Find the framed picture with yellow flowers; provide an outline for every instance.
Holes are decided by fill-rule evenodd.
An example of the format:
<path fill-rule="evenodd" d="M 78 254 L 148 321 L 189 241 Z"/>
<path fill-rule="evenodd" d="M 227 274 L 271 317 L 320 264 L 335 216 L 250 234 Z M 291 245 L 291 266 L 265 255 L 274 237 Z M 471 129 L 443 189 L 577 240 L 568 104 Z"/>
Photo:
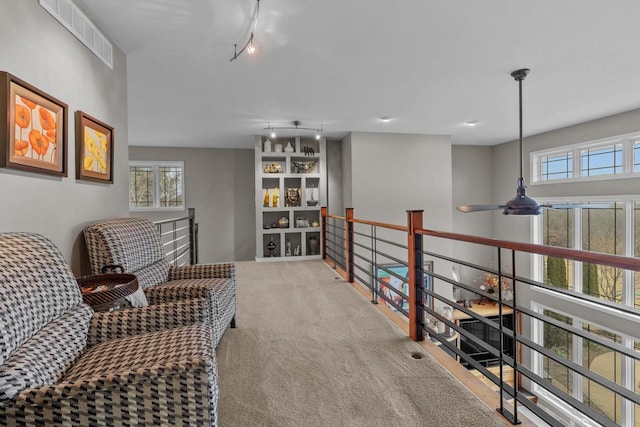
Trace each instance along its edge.
<path fill-rule="evenodd" d="M 67 177 L 67 105 L 33 86 L 4 71 L 0 73 L 0 142 L 0 167 L 12 168 L 64 177 Z"/>
<path fill-rule="evenodd" d="M 81 179 L 112 183 L 113 181 L 113 155 L 114 129 L 107 124 L 81 111 L 76 111 L 76 141 L 77 163 L 77 178 Z"/>

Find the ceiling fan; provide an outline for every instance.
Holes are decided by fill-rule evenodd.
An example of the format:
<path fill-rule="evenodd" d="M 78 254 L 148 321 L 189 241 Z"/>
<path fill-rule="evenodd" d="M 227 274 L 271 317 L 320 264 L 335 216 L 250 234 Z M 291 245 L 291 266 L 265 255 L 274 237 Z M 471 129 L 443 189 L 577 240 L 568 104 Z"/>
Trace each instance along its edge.
<path fill-rule="evenodd" d="M 523 171 L 523 157 L 522 153 L 523 137 L 522 91 L 522 82 L 526 77 L 530 71 L 529 69 L 519 69 L 509 74 L 519 83 L 519 146 L 520 168 L 520 175 L 518 179 L 517 192 L 516 197 L 510 200 L 503 205 L 493 205 L 489 204 L 477 205 L 466 205 L 458 206 L 457 209 L 464 213 L 503 209 L 503 215 L 540 215 L 543 209 L 565 209 L 582 207 L 595 208 L 608 208 L 611 204 L 601 205 L 587 204 L 583 203 L 579 204 L 557 204 L 551 205 L 545 204 L 541 205 L 536 201 L 526 195 L 526 188 L 524 184 Z"/>

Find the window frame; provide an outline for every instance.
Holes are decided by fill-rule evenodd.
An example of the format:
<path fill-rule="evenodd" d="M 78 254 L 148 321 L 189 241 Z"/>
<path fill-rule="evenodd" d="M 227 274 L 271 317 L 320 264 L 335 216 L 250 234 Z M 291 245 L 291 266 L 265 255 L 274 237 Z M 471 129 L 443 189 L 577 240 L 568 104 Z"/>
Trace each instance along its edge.
<path fill-rule="evenodd" d="M 129 161 L 129 211 L 134 212 L 138 211 L 151 212 L 182 211 L 186 211 L 185 194 L 185 172 L 184 161 Z M 150 167 L 153 172 L 153 207 L 131 206 L 131 167 Z M 182 201 L 181 206 L 173 207 L 168 207 L 160 206 L 161 195 L 160 182 L 160 173 L 159 171 L 161 167 L 169 167 L 180 168 L 181 172 L 180 186 L 182 197 Z"/>
<path fill-rule="evenodd" d="M 640 170 L 634 172 L 634 167 L 640 160 L 635 158 L 636 151 L 635 144 L 640 141 L 640 133 L 635 132 L 633 133 L 557 147 L 550 149 L 532 151 L 529 156 L 531 168 L 530 175 L 530 181 L 532 185 L 542 185 L 575 182 L 581 182 L 607 180 L 617 179 L 636 178 L 640 175 Z M 596 150 L 608 147 L 614 147 L 619 144 L 622 144 L 622 159 L 621 172 L 617 173 L 594 175 L 583 175 L 582 163 L 583 161 L 583 152 L 589 150 Z M 543 179 L 542 166 L 544 158 L 553 157 L 563 155 L 571 155 L 572 159 L 572 170 L 568 172 L 569 178 L 549 179 Z"/>

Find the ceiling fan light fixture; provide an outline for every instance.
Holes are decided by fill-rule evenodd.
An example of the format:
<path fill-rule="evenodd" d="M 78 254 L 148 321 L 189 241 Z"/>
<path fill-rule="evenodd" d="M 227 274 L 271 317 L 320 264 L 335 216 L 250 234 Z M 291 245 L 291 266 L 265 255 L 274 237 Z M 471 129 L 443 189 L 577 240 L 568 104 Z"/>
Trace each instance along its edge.
<path fill-rule="evenodd" d="M 526 189 L 523 178 L 519 178 L 518 183 L 517 193 L 515 197 L 506 203 L 503 212 L 504 215 L 540 215 L 542 212 L 542 208 L 540 204 L 526 195 Z"/>

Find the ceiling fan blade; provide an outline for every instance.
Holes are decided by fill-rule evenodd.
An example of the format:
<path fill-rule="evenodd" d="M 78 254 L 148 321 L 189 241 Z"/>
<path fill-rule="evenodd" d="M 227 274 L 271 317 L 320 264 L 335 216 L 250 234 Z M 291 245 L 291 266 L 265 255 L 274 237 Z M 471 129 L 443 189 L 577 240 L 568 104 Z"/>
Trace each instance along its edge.
<path fill-rule="evenodd" d="M 574 203 L 572 204 L 549 204 L 541 205 L 542 208 L 551 209 L 572 209 L 576 208 L 597 209 L 611 209 L 615 207 L 615 203 Z"/>
<path fill-rule="evenodd" d="M 464 213 L 476 212 L 483 211 L 503 209 L 506 207 L 503 205 L 464 205 L 462 206 L 457 206 L 457 208 L 456 209 Z"/>

